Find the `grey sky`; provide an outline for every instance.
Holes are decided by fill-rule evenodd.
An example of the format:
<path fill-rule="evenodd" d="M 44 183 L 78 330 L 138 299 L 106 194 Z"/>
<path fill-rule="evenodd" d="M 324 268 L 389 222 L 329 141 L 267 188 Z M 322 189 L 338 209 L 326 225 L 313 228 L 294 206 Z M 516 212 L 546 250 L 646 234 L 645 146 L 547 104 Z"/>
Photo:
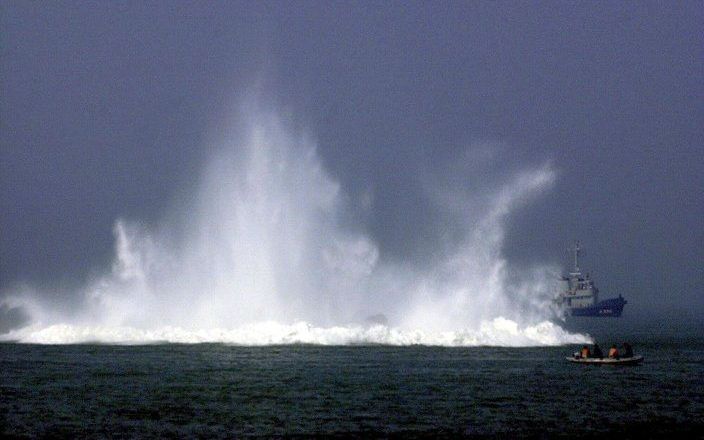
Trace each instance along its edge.
<path fill-rule="evenodd" d="M 1 1 L 0 178 L 0 289 L 21 282 L 72 284 L 111 261 L 113 241 L 111 227 L 118 216 L 156 222 L 185 188 L 193 185 L 208 152 L 208 138 L 230 97 L 259 82 L 267 95 L 316 138 L 325 167 L 353 198 L 370 191 L 375 195 L 372 213 L 363 223 L 380 244 L 383 257 L 422 261 L 437 240 L 438 214 L 429 208 L 417 176 L 438 176 L 466 150 L 487 143 L 500 147 L 501 166 L 472 181 L 479 187 L 495 173 L 550 161 L 559 174 L 554 190 L 512 216 L 505 252 L 517 268 L 532 261 L 568 262 L 564 248 L 577 237 L 588 247 L 585 264 L 597 275 L 603 292 L 624 294 L 634 309 L 646 313 L 669 301 L 678 308 L 704 309 L 701 285 L 704 281 L 704 81 L 704 8 L 700 2 L 497 2 L 425 2 L 421 3 L 281 2 L 65 2 L 45 3 Z"/>

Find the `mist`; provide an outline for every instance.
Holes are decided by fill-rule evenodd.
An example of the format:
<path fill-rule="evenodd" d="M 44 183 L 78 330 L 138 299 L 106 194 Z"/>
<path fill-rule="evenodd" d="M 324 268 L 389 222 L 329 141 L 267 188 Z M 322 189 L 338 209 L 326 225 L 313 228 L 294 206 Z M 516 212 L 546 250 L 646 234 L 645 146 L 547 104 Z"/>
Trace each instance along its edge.
<path fill-rule="evenodd" d="M 79 288 L 80 300 L 70 313 L 60 313 L 31 288 L 8 296 L 7 307 L 21 308 L 30 316 L 24 327 L 8 332 L 2 339 L 49 343 L 98 342 L 139 343 L 158 341 L 179 342 L 224 342 L 242 344 L 292 343 L 372 343 L 454 345 L 538 345 L 585 341 L 587 336 L 567 333 L 550 321 L 558 315 L 550 305 L 556 268 L 534 267 L 530 278 L 508 281 L 505 259 L 502 254 L 505 222 L 515 208 L 548 191 L 556 174 L 549 164 L 509 173 L 478 190 L 422 181 L 432 202 L 427 209 L 437 209 L 449 239 L 436 257 L 423 264 L 383 257 L 363 222 L 355 224 L 345 214 L 354 210 L 370 210 L 371 200 L 354 201 L 329 174 L 321 163 L 313 137 L 288 125 L 274 109 L 248 97 L 218 130 L 220 138 L 187 204 L 168 211 L 171 215 L 152 228 L 135 219 L 117 219 L 114 225 L 114 260 L 109 270 Z M 492 158 L 483 144 L 478 166 L 489 166 Z M 464 178 L 447 174 L 447 182 Z"/>

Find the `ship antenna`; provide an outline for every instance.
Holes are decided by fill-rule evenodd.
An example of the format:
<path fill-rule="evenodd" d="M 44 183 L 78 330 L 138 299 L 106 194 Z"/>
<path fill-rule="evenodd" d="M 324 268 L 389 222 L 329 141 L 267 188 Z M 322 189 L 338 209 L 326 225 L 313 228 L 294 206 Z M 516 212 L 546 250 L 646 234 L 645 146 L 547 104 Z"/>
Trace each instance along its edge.
<path fill-rule="evenodd" d="M 579 253 L 581 249 L 579 241 L 575 241 L 574 253 L 574 257 L 575 273 L 579 273 L 580 272 L 578 264 L 578 259 Z"/>

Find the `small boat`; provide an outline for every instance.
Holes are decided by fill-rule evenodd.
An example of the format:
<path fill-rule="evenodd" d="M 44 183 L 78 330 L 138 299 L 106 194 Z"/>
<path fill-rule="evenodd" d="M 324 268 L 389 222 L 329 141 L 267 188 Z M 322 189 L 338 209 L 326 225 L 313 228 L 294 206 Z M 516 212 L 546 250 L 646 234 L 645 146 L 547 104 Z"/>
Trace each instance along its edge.
<path fill-rule="evenodd" d="M 637 355 L 631 357 L 609 358 L 584 358 L 576 356 L 566 357 L 567 360 L 571 362 L 576 363 L 592 365 L 637 365 L 643 361 L 643 356 Z"/>

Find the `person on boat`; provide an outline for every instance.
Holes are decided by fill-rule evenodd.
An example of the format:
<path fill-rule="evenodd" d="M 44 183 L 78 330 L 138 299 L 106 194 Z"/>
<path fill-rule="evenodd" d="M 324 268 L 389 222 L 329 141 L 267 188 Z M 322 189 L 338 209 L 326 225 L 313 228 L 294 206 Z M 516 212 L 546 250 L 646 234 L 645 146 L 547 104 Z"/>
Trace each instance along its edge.
<path fill-rule="evenodd" d="M 603 353 L 599 346 L 595 343 L 593 347 L 593 357 L 600 359 L 603 358 Z"/>
<path fill-rule="evenodd" d="M 629 358 L 633 357 L 633 351 L 631 346 L 628 342 L 624 342 L 626 343 L 623 343 L 623 355 L 625 358 Z"/>
<path fill-rule="evenodd" d="M 581 350 L 580 352 L 581 358 L 585 358 L 584 359 L 591 357 L 591 354 L 588 346 L 584 345 Z"/>
<path fill-rule="evenodd" d="M 608 356 L 609 358 L 618 359 L 620 358 L 619 353 L 617 348 L 615 344 L 613 345 L 612 345 L 609 351 Z"/>

